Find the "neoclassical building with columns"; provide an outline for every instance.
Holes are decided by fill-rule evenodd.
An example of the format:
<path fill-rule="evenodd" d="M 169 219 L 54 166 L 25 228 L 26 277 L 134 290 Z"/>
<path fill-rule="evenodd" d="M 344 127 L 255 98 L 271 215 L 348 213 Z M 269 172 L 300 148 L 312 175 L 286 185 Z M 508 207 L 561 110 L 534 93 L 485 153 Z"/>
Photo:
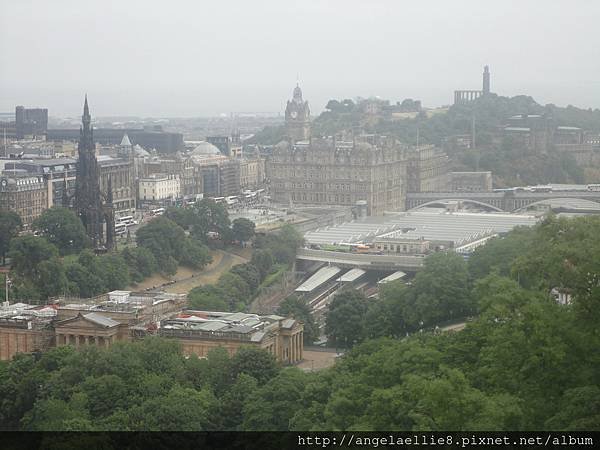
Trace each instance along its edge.
<path fill-rule="evenodd" d="M 255 314 L 185 310 L 187 299 L 186 294 L 154 293 L 139 293 L 127 291 L 113 291 L 97 297 L 88 299 L 74 298 L 57 298 L 49 305 L 34 305 L 19 303 L 0 305 L 0 360 L 11 360 L 16 353 L 43 352 L 53 347 L 69 345 L 79 348 L 86 346 L 109 347 L 119 341 L 129 341 L 155 335 L 179 341 L 185 355 L 195 354 L 204 358 L 212 348 L 224 347 L 231 356 L 242 346 L 253 346 L 266 350 L 281 364 L 296 364 L 303 359 L 303 324 L 295 319 L 275 315 L 259 316 Z"/>
<path fill-rule="evenodd" d="M 194 354 L 200 357 L 206 357 L 209 351 L 217 347 L 225 348 L 232 357 L 241 346 L 252 346 L 264 349 L 274 356 L 277 361 L 283 364 L 295 364 L 303 360 L 303 324 L 297 320 L 276 315 L 259 316 L 255 314 L 205 311 L 196 311 L 184 310 L 175 317 L 161 321 L 159 328 L 151 333 L 167 338 L 176 339 L 181 343 L 184 354 L 188 355 Z M 139 329 L 138 337 L 144 337 L 149 332 Z"/>

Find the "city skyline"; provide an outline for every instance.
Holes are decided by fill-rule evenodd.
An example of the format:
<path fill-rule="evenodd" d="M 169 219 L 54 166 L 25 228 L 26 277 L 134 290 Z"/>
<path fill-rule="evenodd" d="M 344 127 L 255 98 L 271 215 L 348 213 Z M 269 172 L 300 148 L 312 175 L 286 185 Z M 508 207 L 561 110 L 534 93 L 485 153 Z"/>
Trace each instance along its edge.
<path fill-rule="evenodd" d="M 409 98 L 420 99 L 426 108 L 451 104 L 454 89 L 480 89 L 483 65 L 490 65 L 492 91 L 505 96 L 530 95 L 541 104 L 553 103 L 561 106 L 600 107 L 600 62 L 594 42 L 600 42 L 600 31 L 593 25 L 600 12 L 600 5 L 581 0 L 564 9 L 565 2 L 494 2 L 493 7 L 468 0 L 424 6 L 383 1 L 367 5 L 360 2 L 294 3 L 265 0 L 248 4 L 231 0 L 218 5 L 202 5 L 176 0 L 167 7 L 131 1 L 124 4 L 108 1 L 84 5 L 68 0 L 48 4 L 35 0 L 3 4 L 0 19 L 0 51 L 7 61 L 20 61 L 16 64 L 4 64 L 0 70 L 0 112 L 10 112 L 17 105 L 48 107 L 52 116 L 79 116 L 82 97 L 87 92 L 98 116 L 183 117 L 215 116 L 231 112 L 282 112 L 298 77 L 315 117 L 322 111 L 329 99 L 379 96 L 394 102 Z"/>

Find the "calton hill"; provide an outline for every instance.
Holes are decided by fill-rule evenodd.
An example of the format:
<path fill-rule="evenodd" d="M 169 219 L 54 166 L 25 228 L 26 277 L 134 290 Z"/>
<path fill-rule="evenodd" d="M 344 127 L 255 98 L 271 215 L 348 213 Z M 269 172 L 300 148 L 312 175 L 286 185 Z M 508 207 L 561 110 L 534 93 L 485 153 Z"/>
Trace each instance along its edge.
<path fill-rule="evenodd" d="M 600 166 L 578 165 L 573 156 L 554 147 L 551 143 L 544 152 L 536 152 L 526 148 L 519 142 L 509 138 L 499 139 L 499 132 L 506 125 L 509 118 L 518 115 L 541 115 L 549 127 L 577 127 L 586 132 L 597 135 L 600 131 L 600 109 L 581 109 L 574 106 L 560 107 L 552 104 L 540 105 L 531 96 L 521 95 L 510 98 L 491 93 L 469 102 L 436 109 L 422 109 L 420 104 L 409 98 L 400 103 L 415 112 L 393 116 L 367 112 L 367 104 L 373 104 L 377 107 L 387 103 L 379 99 L 337 100 L 333 99 L 328 102 L 324 111 L 311 122 L 312 136 L 331 136 L 352 131 L 394 136 L 401 142 L 411 145 L 431 144 L 444 148 L 450 158 L 452 171 L 489 171 L 493 172 L 495 188 L 551 183 L 596 183 L 600 177 Z M 250 141 L 260 145 L 273 145 L 284 139 L 285 129 L 284 125 L 267 127 Z M 451 144 L 452 137 L 465 136 L 470 140 L 474 134 L 476 144 L 457 148 Z"/>

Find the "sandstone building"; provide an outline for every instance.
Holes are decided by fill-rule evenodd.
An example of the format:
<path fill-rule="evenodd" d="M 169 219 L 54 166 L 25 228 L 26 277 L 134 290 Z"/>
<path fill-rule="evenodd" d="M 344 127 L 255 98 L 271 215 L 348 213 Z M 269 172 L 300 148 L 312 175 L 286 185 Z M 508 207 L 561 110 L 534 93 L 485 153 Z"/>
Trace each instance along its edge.
<path fill-rule="evenodd" d="M 42 352 L 56 346 L 71 345 L 77 347 L 92 345 L 106 348 L 120 341 L 128 341 L 154 335 L 179 340 L 186 355 L 195 354 L 203 358 L 212 348 L 223 347 L 232 355 L 242 346 L 254 346 L 270 352 L 280 363 L 293 364 L 302 360 L 303 346 L 303 324 L 295 320 L 274 315 L 260 316 L 254 314 L 183 310 L 187 301 L 185 294 L 151 293 L 138 293 L 127 291 L 114 291 L 90 299 L 72 298 L 54 298 L 52 304 L 40 306 L 21 303 L 0 305 L 0 360 L 8 360 L 18 353 Z"/>
<path fill-rule="evenodd" d="M 320 139 L 314 138 L 309 142 L 298 142 L 294 144 L 284 141 L 277 145 L 270 160 L 271 194 L 274 202 L 285 203 L 315 205 L 342 205 L 353 206 L 359 202 L 366 202 L 368 215 L 380 215 L 386 210 L 398 210 L 404 208 L 406 188 L 406 148 L 392 139 L 379 136 L 367 135 L 357 137 L 352 141 L 341 141 L 331 138 Z"/>

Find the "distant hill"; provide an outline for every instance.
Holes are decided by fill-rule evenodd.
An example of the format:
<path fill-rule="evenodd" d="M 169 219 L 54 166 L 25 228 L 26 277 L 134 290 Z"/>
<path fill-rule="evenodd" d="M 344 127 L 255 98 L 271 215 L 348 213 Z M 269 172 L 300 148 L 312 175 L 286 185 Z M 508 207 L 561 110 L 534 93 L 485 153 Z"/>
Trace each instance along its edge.
<path fill-rule="evenodd" d="M 555 125 L 579 127 L 590 132 L 600 133 L 600 109 L 581 109 L 573 106 L 561 107 L 552 104 L 540 105 L 532 97 L 523 95 L 510 98 L 491 94 L 463 105 L 453 105 L 445 113 L 428 114 L 424 111 L 413 118 L 400 119 L 365 113 L 361 105 L 351 100 L 330 100 L 326 110 L 314 119 L 312 126 L 313 136 L 330 136 L 345 130 L 359 129 L 365 132 L 396 136 L 402 143 L 417 144 L 417 133 L 420 144 L 433 144 L 441 146 L 446 137 L 458 135 L 471 134 L 474 119 L 477 149 L 449 152 L 453 170 L 491 170 L 495 176 L 495 184 L 499 186 L 544 183 L 577 183 L 596 180 L 586 180 L 584 172 L 569 155 L 562 155 L 550 150 L 546 155 L 527 154 L 522 148 L 505 148 L 493 142 L 492 136 L 505 122 L 507 118 L 519 114 L 547 114 Z M 255 135 L 253 141 L 262 144 L 275 144 L 284 138 L 284 126 L 267 127 Z M 598 170 L 590 170 L 589 173 L 596 175 Z"/>

